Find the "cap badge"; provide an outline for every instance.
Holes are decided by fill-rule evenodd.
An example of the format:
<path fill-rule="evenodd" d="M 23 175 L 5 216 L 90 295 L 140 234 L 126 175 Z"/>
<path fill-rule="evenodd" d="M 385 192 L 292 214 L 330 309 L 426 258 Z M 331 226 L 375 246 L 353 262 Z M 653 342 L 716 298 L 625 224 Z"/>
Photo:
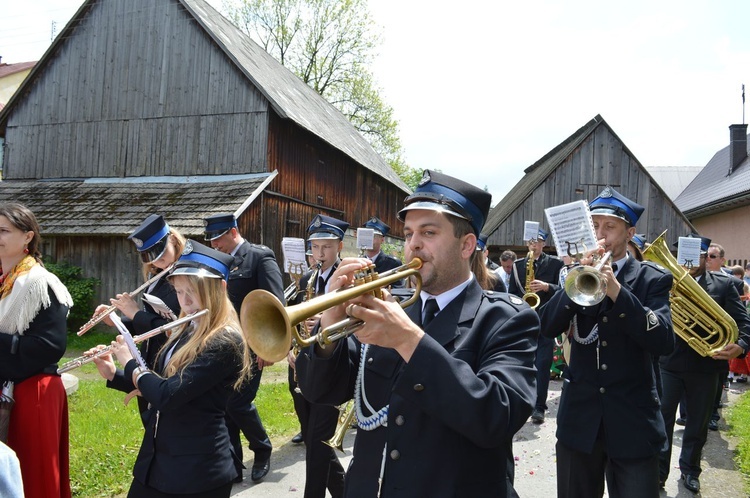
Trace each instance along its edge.
<path fill-rule="evenodd" d="M 186 243 L 182 253 L 182 255 L 186 255 L 190 254 L 193 250 L 193 246 L 191 241 L 189 239 Z"/>
<path fill-rule="evenodd" d="M 426 169 L 423 174 L 423 176 L 418 185 L 418 187 L 421 187 L 431 181 L 431 178 L 429 173 Z"/>
<path fill-rule="evenodd" d="M 321 227 L 322 224 L 320 219 L 316 219 L 314 222 L 313 226 L 317 228 Z"/>
<path fill-rule="evenodd" d="M 600 194 L 599 197 L 604 198 L 609 198 L 613 196 L 613 194 L 611 189 L 608 185 Z"/>
<path fill-rule="evenodd" d="M 140 249 L 143 245 L 143 241 L 140 239 L 134 237 L 130 240 L 132 240 L 136 247 L 136 248 Z"/>

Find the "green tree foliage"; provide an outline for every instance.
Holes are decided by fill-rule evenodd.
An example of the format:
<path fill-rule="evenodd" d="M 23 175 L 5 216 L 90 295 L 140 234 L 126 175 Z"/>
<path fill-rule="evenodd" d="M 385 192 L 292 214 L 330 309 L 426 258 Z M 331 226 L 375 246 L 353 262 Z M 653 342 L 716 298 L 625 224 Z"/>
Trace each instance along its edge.
<path fill-rule="evenodd" d="M 56 275 L 67 288 L 73 299 L 74 306 L 70 310 L 68 318 L 68 326 L 69 330 L 78 330 L 80 326 L 87 322 L 93 312 L 92 303 L 96 286 L 101 282 L 95 278 L 86 278 L 82 276 L 82 268 L 70 264 L 66 262 L 56 262 L 54 263 L 45 261 L 44 265 L 47 270 Z"/>
<path fill-rule="evenodd" d="M 290 69 L 317 92 L 340 110 L 407 184 L 413 189 L 419 181 L 420 172 L 406 165 L 398 133 L 398 123 L 390 106 L 381 99 L 380 92 L 368 68 L 381 39 L 367 9 L 367 0 L 224 0 L 224 10 L 230 19 L 282 64 Z"/>

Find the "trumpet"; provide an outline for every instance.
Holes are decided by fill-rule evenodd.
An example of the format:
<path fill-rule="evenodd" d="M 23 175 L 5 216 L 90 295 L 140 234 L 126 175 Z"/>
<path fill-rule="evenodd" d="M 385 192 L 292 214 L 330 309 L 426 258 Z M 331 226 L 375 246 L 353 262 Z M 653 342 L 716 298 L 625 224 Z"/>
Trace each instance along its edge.
<path fill-rule="evenodd" d="M 243 332 L 250 347 L 258 356 L 268 361 L 279 361 L 286 356 L 293 343 L 300 349 L 318 343 L 322 348 L 352 334 L 364 322 L 349 318 L 325 328 L 311 337 L 302 338 L 295 326 L 310 317 L 359 296 L 379 290 L 382 297 L 382 288 L 397 281 L 415 275 L 417 282 L 417 290 L 411 298 L 398 304 L 404 309 L 418 299 L 421 286 L 421 278 L 418 271 L 423 262 L 418 258 L 414 258 L 411 262 L 379 275 L 372 270 L 373 265 L 363 270 L 363 274 L 358 276 L 353 286 L 328 293 L 299 304 L 285 307 L 272 293 L 259 289 L 252 291 L 244 298 L 240 313 Z"/>
<path fill-rule="evenodd" d="M 566 293 L 573 302 L 582 306 L 592 306 L 601 302 L 606 295 L 607 287 L 606 279 L 602 277 L 601 272 L 602 266 L 607 263 L 611 255 L 611 251 L 607 251 L 601 258 L 595 267 L 579 265 L 573 268 L 565 278 L 564 287 Z"/>
<path fill-rule="evenodd" d="M 111 305 L 98 314 L 94 316 L 77 330 L 77 335 L 81 336 L 87 332 L 92 328 L 99 323 L 111 313 L 116 310 L 116 306 Z M 146 282 L 130 293 L 131 296 L 136 294 L 147 288 L 151 284 L 160 278 L 172 269 L 173 265 L 172 264 L 146 281 Z"/>
<path fill-rule="evenodd" d="M 204 309 L 178 319 L 139 335 L 133 337 L 133 341 L 137 344 L 171 329 L 190 321 L 207 313 L 209 309 Z M 57 373 L 61 374 L 69 371 L 91 362 L 97 358 L 111 353 L 112 346 L 107 346 L 91 355 L 84 355 L 67 362 L 57 369 Z"/>

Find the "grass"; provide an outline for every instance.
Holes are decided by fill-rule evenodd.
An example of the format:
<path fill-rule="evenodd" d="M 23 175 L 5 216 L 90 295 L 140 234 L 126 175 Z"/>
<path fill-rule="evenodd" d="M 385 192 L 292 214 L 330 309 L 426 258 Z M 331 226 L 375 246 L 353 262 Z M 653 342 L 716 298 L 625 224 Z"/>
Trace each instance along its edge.
<path fill-rule="evenodd" d="M 730 432 L 732 436 L 736 437 L 738 441 L 736 450 L 735 461 L 743 477 L 745 484 L 745 490 L 750 494 L 750 393 L 744 393 L 737 401 L 727 413 L 726 418 L 730 426 Z"/>
<path fill-rule="evenodd" d="M 78 390 L 69 396 L 70 440 L 70 470 L 72 494 L 78 498 L 92 498 L 124 496 L 132 479 L 131 471 L 140 446 L 143 430 L 135 399 L 127 406 L 123 405 L 124 393 L 106 388 L 104 380 L 100 377 L 93 362 L 69 372 L 79 378 Z M 266 429 L 274 445 L 288 439 L 298 431 L 299 427 L 287 385 L 287 370 L 286 361 L 265 369 L 256 403 Z M 60 364 L 79 356 L 82 352 L 97 344 L 109 344 L 114 336 L 93 331 L 79 337 L 70 333 L 67 353 Z M 247 444 L 243 437 L 243 446 L 247 449 Z M 245 459 L 250 456 L 246 450 Z"/>

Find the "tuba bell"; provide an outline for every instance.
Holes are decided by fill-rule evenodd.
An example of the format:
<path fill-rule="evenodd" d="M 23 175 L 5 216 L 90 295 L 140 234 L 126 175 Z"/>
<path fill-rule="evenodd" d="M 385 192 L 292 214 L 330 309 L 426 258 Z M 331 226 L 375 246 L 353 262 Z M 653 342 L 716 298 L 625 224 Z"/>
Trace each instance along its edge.
<path fill-rule="evenodd" d="M 665 238 L 666 230 L 643 252 L 644 259 L 661 265 L 673 274 L 673 284 L 670 294 L 670 306 L 674 332 L 701 356 L 710 356 L 724 348 L 728 344 L 736 342 L 738 335 L 738 326 L 732 317 L 717 303 L 706 292 L 669 251 Z"/>

